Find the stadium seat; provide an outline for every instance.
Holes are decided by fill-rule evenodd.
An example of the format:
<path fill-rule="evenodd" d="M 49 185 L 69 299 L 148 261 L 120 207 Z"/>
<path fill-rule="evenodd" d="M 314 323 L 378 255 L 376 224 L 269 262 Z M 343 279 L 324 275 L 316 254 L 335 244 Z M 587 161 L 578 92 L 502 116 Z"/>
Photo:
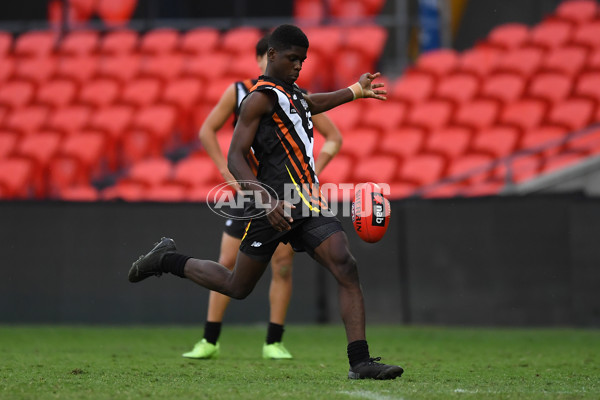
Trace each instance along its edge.
<path fill-rule="evenodd" d="M 598 5 L 596 1 L 590 0 L 573 0 L 569 1 L 564 1 L 560 4 L 558 6 L 555 12 L 556 17 L 578 24 L 594 19 L 598 16 Z"/>
<path fill-rule="evenodd" d="M 4 128 L 17 132 L 22 136 L 27 136 L 39 130 L 47 122 L 49 115 L 49 109 L 45 106 L 34 105 L 25 107 L 15 110 L 9 114 L 4 123 Z"/>
<path fill-rule="evenodd" d="M 131 105 L 135 107 L 141 108 L 149 106 L 157 102 L 162 93 L 162 85 L 159 80 L 152 78 L 139 78 L 126 84 L 118 100 L 119 102 L 127 105 Z"/>
<path fill-rule="evenodd" d="M 254 53 L 253 49 L 255 48 L 257 42 L 263 37 L 263 33 L 258 28 L 247 26 L 242 26 L 225 31 L 222 35 L 221 46 L 222 50 L 227 52 L 234 56 L 250 53 Z"/>
<path fill-rule="evenodd" d="M 106 188 L 102 190 L 100 196 L 104 201 L 121 200 L 129 202 L 136 202 L 144 200 L 146 191 L 147 191 L 146 186 L 138 182 L 124 181 L 126 182 L 119 182 L 112 186 Z"/>
<path fill-rule="evenodd" d="M 326 75 L 321 67 L 323 64 L 319 57 L 321 57 L 316 53 L 309 56 L 302 65 L 302 70 L 296 83 L 299 87 L 313 93 L 322 92 L 322 81 L 324 80 L 324 76 Z"/>
<path fill-rule="evenodd" d="M 80 131 L 90 122 L 92 111 L 88 106 L 80 105 L 72 105 L 58 109 L 50 115 L 46 125 L 46 129 L 57 131 L 66 136 L 71 136 Z"/>
<path fill-rule="evenodd" d="M 17 150 L 17 156 L 28 159 L 33 162 L 34 170 L 32 177 L 32 188 L 36 198 L 42 198 L 46 196 L 47 190 L 45 179 L 48 166 L 51 160 L 58 152 L 61 141 L 60 135 L 52 132 L 41 132 L 36 134 L 32 134 L 22 139 L 19 143 Z"/>
<path fill-rule="evenodd" d="M 118 162 L 117 148 L 116 147 L 118 142 L 127 129 L 129 129 L 133 118 L 133 110 L 131 106 L 117 105 L 99 109 L 94 114 L 89 124 L 90 128 L 102 131 L 107 135 L 107 156 L 109 163 L 109 167 L 113 170 L 117 168 Z"/>
<path fill-rule="evenodd" d="M 358 124 L 359 127 L 370 128 L 375 128 L 381 133 L 385 133 L 399 127 L 405 117 L 406 111 L 406 106 L 401 103 L 388 101 L 386 102 L 370 103 L 368 110 L 362 113 L 362 118 L 359 119 Z M 366 104 L 362 105 L 364 111 Z"/>
<path fill-rule="evenodd" d="M 97 74 L 99 68 L 100 62 L 97 56 L 93 55 L 85 56 L 62 58 L 58 65 L 56 76 L 72 80 L 81 86 L 85 84 Z"/>
<path fill-rule="evenodd" d="M 29 81 L 36 85 L 36 87 L 44 83 L 54 75 L 57 69 L 58 63 L 56 57 L 39 57 L 37 58 L 31 58 L 20 60 L 17 64 L 14 74 L 14 78 L 17 79 Z"/>
<path fill-rule="evenodd" d="M 174 129 L 177 116 L 177 112 L 175 107 L 168 105 L 153 105 L 141 109 L 136 113 L 134 115 L 132 122 L 132 128 L 145 130 L 149 132 L 154 140 L 157 141 L 158 145 L 164 149 L 174 141 Z"/>
<path fill-rule="evenodd" d="M 98 0 L 96 8 L 98 14 L 105 24 L 110 27 L 121 27 L 126 25 L 129 21 L 137 5 L 138 0 Z"/>
<path fill-rule="evenodd" d="M 449 102 L 440 100 L 430 100 L 430 101 L 417 104 L 410 109 L 406 122 L 411 125 L 423 128 L 429 131 L 440 128 L 446 125 L 449 121 L 453 111 L 452 106 Z"/>
<path fill-rule="evenodd" d="M 354 167 L 353 172 L 353 176 L 356 182 L 366 182 L 389 183 L 394 179 L 398 169 L 398 161 L 396 157 L 383 155 L 374 155 L 360 160 Z"/>
<path fill-rule="evenodd" d="M 0 130 L 0 159 L 8 158 L 14 155 L 16 151 L 19 140 L 19 136 L 15 132 L 3 130 Z"/>
<path fill-rule="evenodd" d="M 158 28 L 147 32 L 142 36 L 139 47 L 139 51 L 144 54 L 157 55 L 174 52 L 179 49 L 180 35 L 176 29 L 170 28 Z"/>
<path fill-rule="evenodd" d="M 77 167 L 87 182 L 92 178 L 98 176 L 104 172 L 106 166 L 101 163 L 105 158 L 106 138 L 104 134 L 98 132 L 88 131 L 67 137 L 61 144 L 59 152 L 61 156 L 74 159 L 77 163 Z"/>
<path fill-rule="evenodd" d="M 592 122 L 592 119 L 595 108 L 594 102 L 588 99 L 580 98 L 570 98 L 556 104 L 551 108 L 547 119 L 549 124 L 553 124 L 563 126 L 571 131 L 582 129 Z"/>
<path fill-rule="evenodd" d="M 169 181 L 173 173 L 173 166 L 171 162 L 165 158 L 161 157 L 157 157 L 151 159 L 145 160 L 135 164 L 130 168 L 124 180 L 129 181 L 137 182 L 141 183 L 149 188 L 150 187 Z"/>
<path fill-rule="evenodd" d="M 65 187 L 60 189 L 58 196 L 60 200 L 66 201 L 81 202 L 92 202 L 100 200 L 100 194 L 98 190 L 93 186 L 89 184 L 80 184 L 82 185 L 77 185 Z"/>
<path fill-rule="evenodd" d="M 542 122 L 546 113 L 546 106 L 543 101 L 532 99 L 524 99 L 507 104 L 501 112 L 500 121 L 501 123 L 512 125 L 518 128 L 523 132 L 538 127 Z"/>
<path fill-rule="evenodd" d="M 114 55 L 112 56 L 131 54 L 137 50 L 139 43 L 139 36 L 137 31 L 126 29 L 120 29 L 107 32 L 102 39 L 100 43 L 99 52 L 105 55 Z"/>
<path fill-rule="evenodd" d="M 362 104 L 356 101 L 347 103 L 327 111 L 327 116 L 329 117 L 342 133 L 342 135 L 347 131 L 354 128 L 358 125 L 361 114 Z"/>
<path fill-rule="evenodd" d="M 119 161 L 118 163 L 120 167 L 128 167 L 142 160 L 152 157 L 159 157 L 162 153 L 161 143 L 154 139 L 151 133 L 146 130 L 136 129 L 131 129 L 124 132 L 118 139 L 118 155 Z"/>
<path fill-rule="evenodd" d="M 573 41 L 572 39 L 573 44 L 585 46 L 591 50 L 597 50 L 600 46 L 600 21 L 594 21 L 582 25 L 577 28 L 574 34 Z"/>
<path fill-rule="evenodd" d="M 182 73 L 187 77 L 191 77 L 203 80 L 207 85 L 213 80 L 218 79 L 224 76 L 225 72 L 232 60 L 232 56 L 228 53 L 216 50 L 208 56 L 191 57 L 185 61 Z"/>
<path fill-rule="evenodd" d="M 47 177 L 47 196 L 51 198 L 58 197 L 61 190 L 64 188 L 77 185 L 89 184 L 89 177 L 87 177 L 85 169 L 81 167 L 78 160 L 69 156 L 63 156 L 59 154 L 52 159 L 49 163 Z"/>
<path fill-rule="evenodd" d="M 62 40 L 59 45 L 58 50 L 59 54 L 69 56 L 85 56 L 93 54 L 98 50 L 99 42 L 99 32 L 92 30 L 82 30 L 80 31 L 70 31 Z"/>
<path fill-rule="evenodd" d="M 453 117 L 452 122 L 453 124 L 470 128 L 476 130 L 485 129 L 496 122 L 499 114 L 500 108 L 496 101 L 489 99 L 475 99 L 475 100 L 461 104 L 458 108 Z"/>
<path fill-rule="evenodd" d="M 578 133 L 567 141 L 566 142 L 566 147 L 567 149 L 586 153 L 591 155 L 595 155 L 600 154 L 600 129 L 596 128 L 594 129 L 586 130 Z M 0 134 L 0 140 L 2 137 L 1 132 Z M 2 157 L 0 149 L 0 158 Z"/>
<path fill-rule="evenodd" d="M 573 166 L 581 162 L 587 158 L 587 155 L 579 152 L 572 151 L 558 154 L 552 157 L 545 159 L 541 172 L 543 174 L 554 172 L 561 169 Z"/>
<path fill-rule="evenodd" d="M 521 183 L 533 178 L 538 175 L 542 164 L 542 158 L 536 154 L 520 154 L 513 157 L 506 158 L 494 171 L 493 176 L 495 179 L 499 179 L 506 182 Z"/>
<path fill-rule="evenodd" d="M 357 128 L 343 133 L 343 144 L 340 150 L 340 154 L 344 154 L 352 156 L 358 161 L 362 159 L 370 157 L 374 153 L 379 141 L 379 134 L 377 130 L 372 128 Z"/>
<path fill-rule="evenodd" d="M 383 51 L 384 46 L 388 36 L 386 28 L 373 24 L 368 25 L 360 25 L 347 30 L 344 36 L 344 48 L 356 51 L 366 58 L 367 63 L 372 65 L 374 62 L 378 61 Z"/>
<path fill-rule="evenodd" d="M 495 159 L 491 156 L 486 154 L 468 153 L 470 154 L 465 154 L 458 158 L 451 160 L 448 169 L 447 178 L 456 178 L 463 177 L 465 178 L 460 180 L 469 184 L 474 184 L 485 181 L 491 177 L 493 172 L 492 163 Z"/>
<path fill-rule="evenodd" d="M 429 74 L 408 73 L 403 75 L 394 82 L 390 88 L 388 97 L 392 100 L 397 100 L 412 104 L 418 103 L 427 100 L 433 94 L 435 81 Z"/>
<path fill-rule="evenodd" d="M 454 49 L 440 49 L 438 50 L 433 50 L 423 54 L 418 58 L 414 67 L 416 71 L 429 73 L 437 77 L 441 77 L 454 71 L 458 66 L 459 59 L 458 54 Z"/>
<path fill-rule="evenodd" d="M 293 15 L 296 22 L 299 26 L 306 25 L 319 25 L 325 17 L 325 13 L 324 4 L 319 0 L 297 0 L 293 2 Z"/>
<path fill-rule="evenodd" d="M 332 184 L 345 183 L 349 182 L 352 174 L 352 169 L 355 163 L 354 159 L 350 156 L 347 156 L 342 154 L 338 154 L 331 160 L 318 177 L 321 184 L 332 183 Z"/>
<path fill-rule="evenodd" d="M 406 159 L 402 162 L 398 172 L 398 177 L 400 180 L 412 183 L 418 186 L 424 186 L 434 183 L 442 177 L 445 171 L 446 161 L 442 155 L 422 153 Z"/>
<path fill-rule="evenodd" d="M 565 129 L 557 126 L 541 126 L 541 127 L 526 131 L 521 140 L 520 144 L 520 148 L 537 154 L 541 154 L 545 157 L 553 156 L 562 149 L 567 138 Z"/>
<path fill-rule="evenodd" d="M 477 78 L 469 74 L 453 74 L 442 79 L 438 84 L 436 88 L 434 97 L 449 100 L 459 104 L 470 100 L 479 92 L 479 82 Z"/>
<path fill-rule="evenodd" d="M 331 62 L 343 44 L 343 30 L 335 26 L 316 26 L 314 27 L 307 27 L 303 29 L 309 40 L 310 45 L 309 56 L 313 52 L 318 53 L 323 62 Z"/>
<path fill-rule="evenodd" d="M 165 183 L 151 187 L 146 191 L 144 196 L 145 200 L 157 202 L 178 202 L 187 201 L 187 191 L 185 187 L 171 182 L 167 182 L 169 183 Z"/>
<path fill-rule="evenodd" d="M 31 82 L 17 81 L 10 81 L 0 86 L 0 104 L 11 109 L 22 107 L 30 103 L 34 97 L 34 86 Z"/>
<path fill-rule="evenodd" d="M 479 77 L 484 77 L 491 73 L 496 67 L 504 52 L 504 50 L 491 46 L 477 46 L 463 52 L 460 56 L 459 60 L 458 71 L 473 74 Z"/>
<path fill-rule="evenodd" d="M 75 83 L 69 80 L 61 79 L 47 81 L 47 82 L 37 89 L 35 100 L 35 103 L 48 106 L 54 108 L 61 108 L 69 105 L 74 101 L 77 90 Z"/>
<path fill-rule="evenodd" d="M 194 56 L 205 55 L 210 56 L 212 52 L 216 49 L 220 41 L 220 33 L 216 28 L 208 27 L 202 27 L 190 30 L 182 34 L 180 49 L 183 52 Z"/>
<path fill-rule="evenodd" d="M 571 94 L 573 87 L 573 83 L 570 77 L 566 75 L 558 73 L 542 73 L 533 77 L 528 87 L 527 96 L 529 97 L 541 99 L 549 103 L 554 103 L 562 100 L 566 98 Z"/>
<path fill-rule="evenodd" d="M 426 141 L 424 149 L 427 153 L 437 153 L 442 155 L 449 159 L 458 157 L 466 152 L 469 148 L 472 136 L 471 130 L 464 127 L 454 126 L 450 126 L 442 129 L 432 131 Z"/>
<path fill-rule="evenodd" d="M 95 108 L 99 108 L 106 107 L 115 103 L 119 96 L 121 87 L 115 80 L 104 78 L 99 78 L 90 81 L 80 89 L 77 101 L 82 104 L 91 106 Z"/>
<path fill-rule="evenodd" d="M 515 73 L 521 75 L 526 78 L 532 75 L 539 69 L 543 59 L 544 54 L 544 50 L 537 48 L 527 47 L 525 48 L 518 48 L 505 53 L 500 59 L 494 71 L 497 73 L 501 72 L 504 73 Z"/>
<path fill-rule="evenodd" d="M 577 80 L 577 82 L 575 87 L 574 94 L 579 97 L 584 97 L 592 99 L 600 103 L 600 74 L 597 72 L 589 72 L 580 75 Z"/>
<path fill-rule="evenodd" d="M 231 61 L 225 71 L 224 75 L 232 81 L 236 81 L 251 78 L 256 78 L 262 74 L 261 71 L 256 62 L 256 57 L 254 53 L 249 53 L 245 54 L 241 54 L 238 56 L 232 57 Z"/>
<path fill-rule="evenodd" d="M 98 72 L 98 77 L 104 77 L 113 79 L 122 84 L 125 84 L 133 80 L 138 76 L 141 66 L 141 59 L 139 55 L 131 54 L 124 55 L 103 57 L 100 61 Z"/>
<path fill-rule="evenodd" d="M 513 102 L 521 97 L 524 92 L 526 85 L 526 81 L 521 76 L 514 74 L 505 73 L 491 76 L 484 80 L 480 93 L 481 97 L 496 99 L 502 102 L 508 103 Z"/>
<path fill-rule="evenodd" d="M 508 126 L 495 126 L 478 132 L 473 141 L 471 149 L 474 153 L 488 154 L 495 158 L 501 158 L 507 156 L 516 150 L 520 136 L 520 132 L 515 128 Z"/>
<path fill-rule="evenodd" d="M 142 62 L 141 66 L 140 75 L 144 77 L 159 78 L 163 83 L 167 83 L 172 80 L 177 78 L 182 73 L 184 65 L 184 60 L 182 56 L 178 54 L 168 54 L 166 55 L 159 55 L 145 58 Z"/>
<path fill-rule="evenodd" d="M 409 127 L 404 127 L 404 126 L 385 133 L 379 144 L 378 153 L 384 153 L 393 155 L 402 158 L 407 158 L 412 156 L 419 152 L 423 147 L 426 136 L 421 128 Z"/>
<path fill-rule="evenodd" d="M 4 159 L 0 159 L 0 188 L 2 188 L 3 198 L 6 199 L 24 199 L 29 197 L 30 193 L 30 184 L 34 168 L 31 161 L 20 158 L 6 158 Z"/>
<path fill-rule="evenodd" d="M 14 44 L 14 54 L 18 57 L 49 57 L 54 51 L 57 38 L 57 34 L 52 31 L 39 31 L 33 30 L 31 31 L 27 31 L 16 38 Z"/>
<path fill-rule="evenodd" d="M 566 74 L 571 77 L 576 76 L 586 65 L 588 54 L 586 49 L 576 46 L 566 46 L 550 50 L 549 52 L 543 59 L 540 68 L 543 71 L 556 72 Z"/>
<path fill-rule="evenodd" d="M 8 81 L 13 77 L 16 67 L 16 63 L 14 58 L 10 57 L 5 57 L 0 64 L 0 85 L 1 85 Z"/>
<path fill-rule="evenodd" d="M 587 69 L 596 71 L 600 70 L 600 51 L 596 51 L 598 52 L 592 52 L 586 64 Z"/>
<path fill-rule="evenodd" d="M 13 42 L 13 36 L 9 32 L 1 31 L 0 32 L 0 58 L 4 59 L 12 52 Z"/>
<path fill-rule="evenodd" d="M 205 184 L 214 184 L 223 180 L 214 162 L 207 156 L 191 156 L 181 160 L 174 165 L 173 176 L 173 181 L 187 186 L 190 188 Z"/>
<path fill-rule="evenodd" d="M 203 86 L 200 80 L 193 78 L 182 78 L 168 83 L 164 90 L 160 101 L 164 103 L 171 104 L 177 107 L 178 111 L 177 125 L 179 130 L 183 133 L 183 138 L 187 141 L 193 141 L 197 136 L 197 129 L 193 127 L 192 112 L 194 106 L 198 104 L 200 100 Z"/>
<path fill-rule="evenodd" d="M 569 41 L 573 32 L 573 27 L 569 22 L 553 19 L 549 19 L 532 28 L 527 45 L 539 46 L 544 49 L 550 49 L 562 46 Z"/>
<path fill-rule="evenodd" d="M 522 46 L 528 39 L 530 34 L 528 25 L 518 23 L 508 23 L 497 26 L 488 34 L 486 42 L 490 45 L 506 50 L 511 50 Z"/>

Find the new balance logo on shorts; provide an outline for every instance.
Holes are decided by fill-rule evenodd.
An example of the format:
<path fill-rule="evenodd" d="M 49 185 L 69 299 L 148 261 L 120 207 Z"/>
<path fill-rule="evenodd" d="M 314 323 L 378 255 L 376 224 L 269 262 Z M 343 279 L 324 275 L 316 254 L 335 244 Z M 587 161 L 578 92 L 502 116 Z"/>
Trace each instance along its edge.
<path fill-rule="evenodd" d="M 258 247 L 262 246 L 262 243 L 257 241 L 255 241 L 250 245 L 253 247 Z"/>

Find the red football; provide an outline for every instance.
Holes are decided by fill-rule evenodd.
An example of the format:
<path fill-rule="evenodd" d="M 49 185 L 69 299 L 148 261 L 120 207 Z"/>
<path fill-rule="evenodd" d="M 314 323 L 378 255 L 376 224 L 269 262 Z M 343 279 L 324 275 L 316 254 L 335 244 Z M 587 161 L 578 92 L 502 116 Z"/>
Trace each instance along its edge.
<path fill-rule="evenodd" d="M 381 186 L 371 182 L 356 185 L 354 201 L 352 204 L 352 219 L 355 230 L 361 239 L 369 243 L 374 243 L 381 240 L 388 228 L 391 211 L 389 201 L 384 197 Z"/>

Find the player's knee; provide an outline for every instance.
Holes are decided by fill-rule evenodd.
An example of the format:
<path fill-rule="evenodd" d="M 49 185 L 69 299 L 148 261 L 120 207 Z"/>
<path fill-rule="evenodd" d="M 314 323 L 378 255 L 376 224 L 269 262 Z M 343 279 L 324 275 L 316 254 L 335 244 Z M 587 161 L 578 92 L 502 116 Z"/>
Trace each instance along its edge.
<path fill-rule="evenodd" d="M 353 282 L 358 281 L 358 272 L 356 259 L 348 252 L 345 252 L 340 254 L 334 258 L 335 268 L 340 279 L 346 282 Z"/>
<path fill-rule="evenodd" d="M 245 299 L 251 293 L 253 288 L 250 288 L 240 287 L 238 288 L 233 288 L 228 292 L 229 297 L 239 300 Z"/>
<path fill-rule="evenodd" d="M 288 280 L 292 278 L 292 273 L 293 257 L 281 257 L 276 259 L 272 259 L 271 264 L 273 272 L 273 279 L 282 280 Z"/>

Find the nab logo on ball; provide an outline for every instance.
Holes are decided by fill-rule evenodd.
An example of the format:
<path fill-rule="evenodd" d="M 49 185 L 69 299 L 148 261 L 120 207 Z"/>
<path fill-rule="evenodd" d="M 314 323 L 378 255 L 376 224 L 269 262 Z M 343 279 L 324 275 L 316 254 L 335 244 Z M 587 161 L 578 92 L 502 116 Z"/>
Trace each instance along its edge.
<path fill-rule="evenodd" d="M 355 230 L 361 239 L 369 243 L 374 243 L 381 240 L 388 228 L 391 210 L 389 201 L 384 197 L 380 186 L 371 182 L 356 186 L 354 202 L 352 204 L 352 219 Z"/>

